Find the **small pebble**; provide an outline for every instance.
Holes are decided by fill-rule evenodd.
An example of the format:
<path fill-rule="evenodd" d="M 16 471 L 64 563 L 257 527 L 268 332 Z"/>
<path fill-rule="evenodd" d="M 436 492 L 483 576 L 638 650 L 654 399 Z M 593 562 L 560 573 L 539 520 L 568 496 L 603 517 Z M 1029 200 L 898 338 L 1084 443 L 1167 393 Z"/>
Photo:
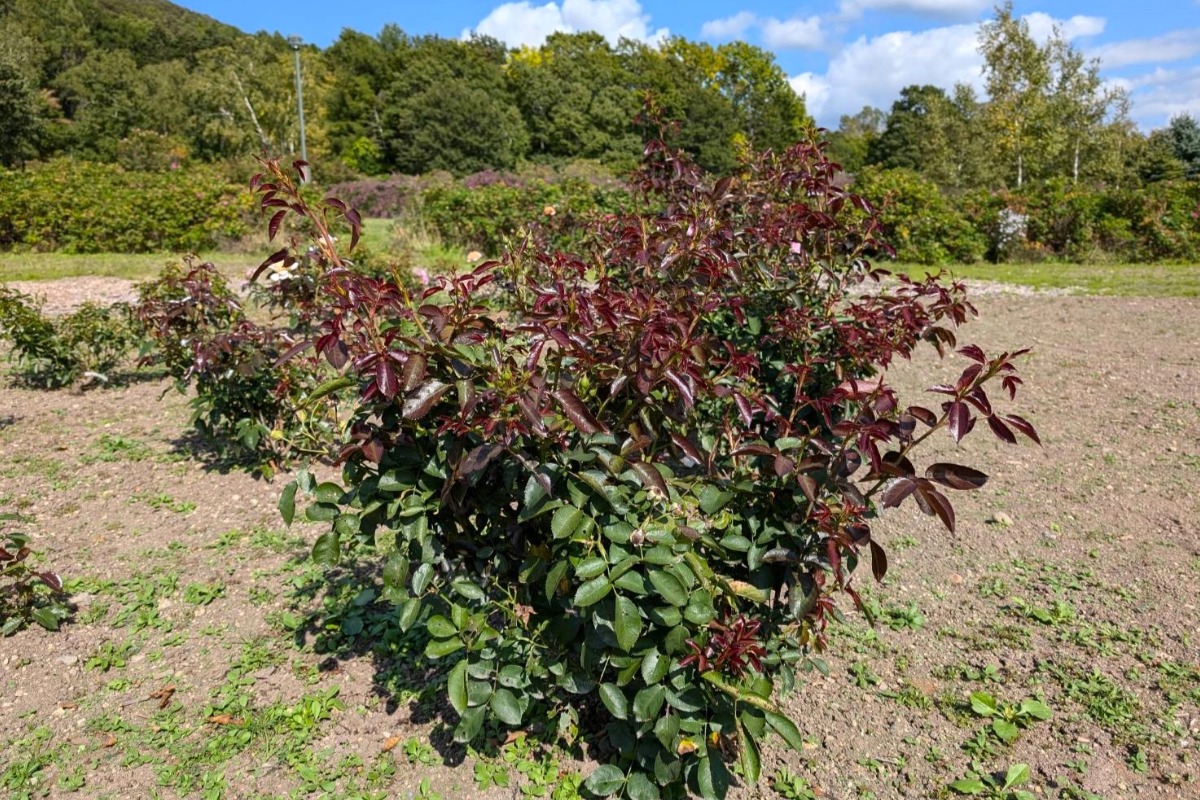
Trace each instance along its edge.
<path fill-rule="evenodd" d="M 988 520 L 989 523 L 998 525 L 1007 526 L 1013 525 L 1013 520 L 1009 515 L 1003 512 L 994 512 Z"/>

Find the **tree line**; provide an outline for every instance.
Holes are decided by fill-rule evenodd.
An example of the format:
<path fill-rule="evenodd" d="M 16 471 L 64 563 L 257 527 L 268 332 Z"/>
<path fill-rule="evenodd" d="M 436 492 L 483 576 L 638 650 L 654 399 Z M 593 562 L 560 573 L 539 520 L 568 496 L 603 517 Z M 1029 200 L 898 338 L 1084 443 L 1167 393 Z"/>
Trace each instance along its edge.
<path fill-rule="evenodd" d="M 771 54 L 741 41 L 716 46 L 675 37 L 656 46 L 625 39 L 615 46 L 596 33 L 552 34 L 542 46 L 511 49 L 487 36 L 458 40 L 408 34 L 392 25 L 373 36 L 346 29 L 329 48 L 302 47 L 309 155 L 327 175 L 482 171 L 587 158 L 621 171 L 638 159 L 645 133 L 633 121 L 649 95 L 668 117 L 683 121 L 679 143 L 709 170 L 729 170 L 747 147 L 779 149 L 808 134 L 812 121 Z M 64 155 L 148 169 L 165 168 L 189 160 L 220 162 L 259 153 L 295 153 L 299 140 L 291 47 L 280 34 L 249 34 L 160 0 L 0 0 L 0 163 L 11 167 Z M 1146 136 L 1130 120 L 1128 95 L 1102 82 L 1097 61 L 1087 59 L 1059 33 L 1040 44 L 1006 3 L 979 29 L 986 91 L 982 97 L 969 87 L 908 86 L 888 110 L 869 107 L 842 118 L 836 130 L 826 132 L 832 154 L 853 174 L 872 167 L 912 169 L 949 192 L 974 188 L 1016 188 L 1053 178 L 1117 188 L 1200 173 L 1200 127 L 1187 115 Z"/>

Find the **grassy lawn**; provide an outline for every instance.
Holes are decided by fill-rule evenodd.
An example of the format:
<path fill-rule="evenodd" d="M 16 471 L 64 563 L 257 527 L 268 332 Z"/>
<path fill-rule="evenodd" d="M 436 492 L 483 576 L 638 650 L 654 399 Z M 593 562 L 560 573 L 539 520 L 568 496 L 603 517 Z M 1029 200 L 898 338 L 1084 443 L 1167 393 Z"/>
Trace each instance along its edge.
<path fill-rule="evenodd" d="M 113 277 L 140 280 L 155 277 L 167 263 L 181 261 L 181 254 L 168 253 L 126 254 L 4 253 L 0 253 L 0 281 L 35 280 L 53 280 L 89 276 Z M 201 261 L 210 261 L 227 270 L 241 270 L 259 261 L 254 254 L 210 252 L 198 255 Z"/>
<path fill-rule="evenodd" d="M 957 277 L 1021 285 L 1042 289 L 1071 289 L 1087 294 L 1104 295 L 1164 297 L 1200 297 L 1200 265 L 1148 264 L 1122 264 L 1088 265 L 1057 263 L 1035 264 L 989 264 L 955 265 L 945 268 Z M 0 253 L 0 280 L 51 280 L 84 276 L 105 276 L 142 280 L 157 275 L 165 263 L 180 259 L 180 255 L 171 253 L 121 254 Z M 458 248 L 451 248 L 418 236 L 413 242 L 417 265 L 435 267 L 437 271 L 448 271 L 466 264 L 465 257 Z M 390 220 L 365 219 L 362 241 L 372 252 L 385 253 L 391 249 L 393 234 Z M 211 252 L 200 255 L 201 260 L 210 260 L 233 275 L 259 262 L 259 257 L 254 253 Z M 921 275 L 937 269 L 919 265 L 897 264 L 889 267 L 894 271 Z"/>
<path fill-rule="evenodd" d="M 956 265 L 946 268 L 957 277 L 1022 285 L 1042 289 L 1074 289 L 1086 294 L 1103 295 L 1163 297 L 1200 297 L 1200 265 L 1148 264 L 1121 264 L 1087 265 L 1059 263 L 1041 263 L 1037 264 L 990 264 Z M 915 276 L 937 270 L 915 265 L 895 265 L 892 271 L 906 271 Z"/>

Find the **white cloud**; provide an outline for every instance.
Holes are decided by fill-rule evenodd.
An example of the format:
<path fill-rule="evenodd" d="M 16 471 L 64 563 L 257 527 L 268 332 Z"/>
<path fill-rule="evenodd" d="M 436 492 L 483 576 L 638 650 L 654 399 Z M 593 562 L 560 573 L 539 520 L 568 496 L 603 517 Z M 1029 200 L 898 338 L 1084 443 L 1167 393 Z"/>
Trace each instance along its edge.
<path fill-rule="evenodd" d="M 762 40 L 767 47 L 773 49 L 817 49 L 823 44 L 823 37 L 820 18 L 816 16 L 805 18 L 793 18 L 783 21 L 773 18 L 765 20 L 762 24 Z"/>
<path fill-rule="evenodd" d="M 1113 81 L 1130 90 L 1134 106 L 1134 117 L 1143 129 L 1163 127 L 1171 117 L 1187 113 L 1200 118 L 1200 65 L 1172 70 L 1159 68 L 1149 73 L 1120 81 Z"/>
<path fill-rule="evenodd" d="M 701 26 L 701 37 L 707 39 L 735 39 L 741 37 L 751 27 L 758 23 L 758 18 L 753 12 L 743 11 L 735 15 L 726 18 L 708 21 Z"/>
<path fill-rule="evenodd" d="M 615 44 L 621 37 L 656 43 L 665 39 L 670 34 L 666 28 L 651 30 L 649 14 L 644 13 L 638 0 L 562 0 L 561 5 L 552 1 L 536 7 L 527 0 L 497 6 L 475 27 L 474 32 L 494 37 L 512 46 L 541 44 L 550 33 L 596 31 Z M 468 37 L 472 31 L 463 31 L 463 38 Z"/>
<path fill-rule="evenodd" d="M 1099 58 L 1104 67 L 1112 68 L 1141 63 L 1158 63 L 1188 59 L 1200 53 L 1200 29 L 1176 30 L 1154 38 L 1128 40 L 1108 43 L 1092 49 L 1089 54 Z"/>
<path fill-rule="evenodd" d="M 1022 18 L 1028 25 L 1031 36 L 1040 43 L 1050 40 L 1056 26 L 1063 37 L 1069 41 L 1096 35 L 1103 32 L 1106 26 L 1106 20 L 1101 17 L 1079 15 L 1073 16 L 1065 20 L 1056 19 L 1043 12 L 1032 12 Z"/>
<path fill-rule="evenodd" d="M 832 59 L 824 76 L 807 73 L 791 78 L 792 87 L 798 92 L 807 94 L 807 109 L 822 124 L 833 125 L 841 114 L 855 113 L 865 105 L 887 108 L 903 87 L 913 84 L 934 84 L 948 88 L 958 81 L 981 87 L 982 59 L 977 50 L 976 27 L 973 23 L 935 28 L 920 32 L 898 31 L 871 38 L 861 37 L 846 47 Z"/>
<path fill-rule="evenodd" d="M 840 0 L 839 9 L 844 17 L 851 18 L 858 18 L 866 11 L 889 11 L 914 14 L 945 19 L 971 19 L 993 4 L 991 0 Z"/>
<path fill-rule="evenodd" d="M 807 108 L 820 124 L 835 125 L 840 115 L 855 113 L 866 104 L 887 109 L 905 86 L 931 84 L 948 90 L 956 83 L 965 83 L 981 91 L 984 83 L 982 73 L 983 59 L 978 50 L 978 27 L 973 22 L 918 31 L 896 31 L 869 38 L 864 36 L 849 44 L 834 56 L 824 74 L 804 73 L 790 79 L 796 92 L 807 93 Z M 1103 31 L 1106 21 L 1101 17 L 1077 16 L 1059 21 L 1039 11 L 1024 17 L 1034 38 L 1043 42 L 1050 38 L 1056 25 L 1063 36 L 1069 40 L 1095 35 Z"/>

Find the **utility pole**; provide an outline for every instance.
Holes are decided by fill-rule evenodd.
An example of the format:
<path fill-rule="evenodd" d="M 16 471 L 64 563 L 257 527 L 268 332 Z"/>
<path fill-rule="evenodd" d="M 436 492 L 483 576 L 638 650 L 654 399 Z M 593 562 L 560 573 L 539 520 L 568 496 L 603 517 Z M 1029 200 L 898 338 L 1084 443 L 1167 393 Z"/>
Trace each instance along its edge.
<path fill-rule="evenodd" d="M 298 35 L 292 34 L 287 40 L 294 53 L 295 75 L 299 120 L 299 133 L 301 157 L 304 161 L 308 161 L 306 146 L 304 110 L 302 91 L 300 49 L 303 43 L 302 38 Z"/>

